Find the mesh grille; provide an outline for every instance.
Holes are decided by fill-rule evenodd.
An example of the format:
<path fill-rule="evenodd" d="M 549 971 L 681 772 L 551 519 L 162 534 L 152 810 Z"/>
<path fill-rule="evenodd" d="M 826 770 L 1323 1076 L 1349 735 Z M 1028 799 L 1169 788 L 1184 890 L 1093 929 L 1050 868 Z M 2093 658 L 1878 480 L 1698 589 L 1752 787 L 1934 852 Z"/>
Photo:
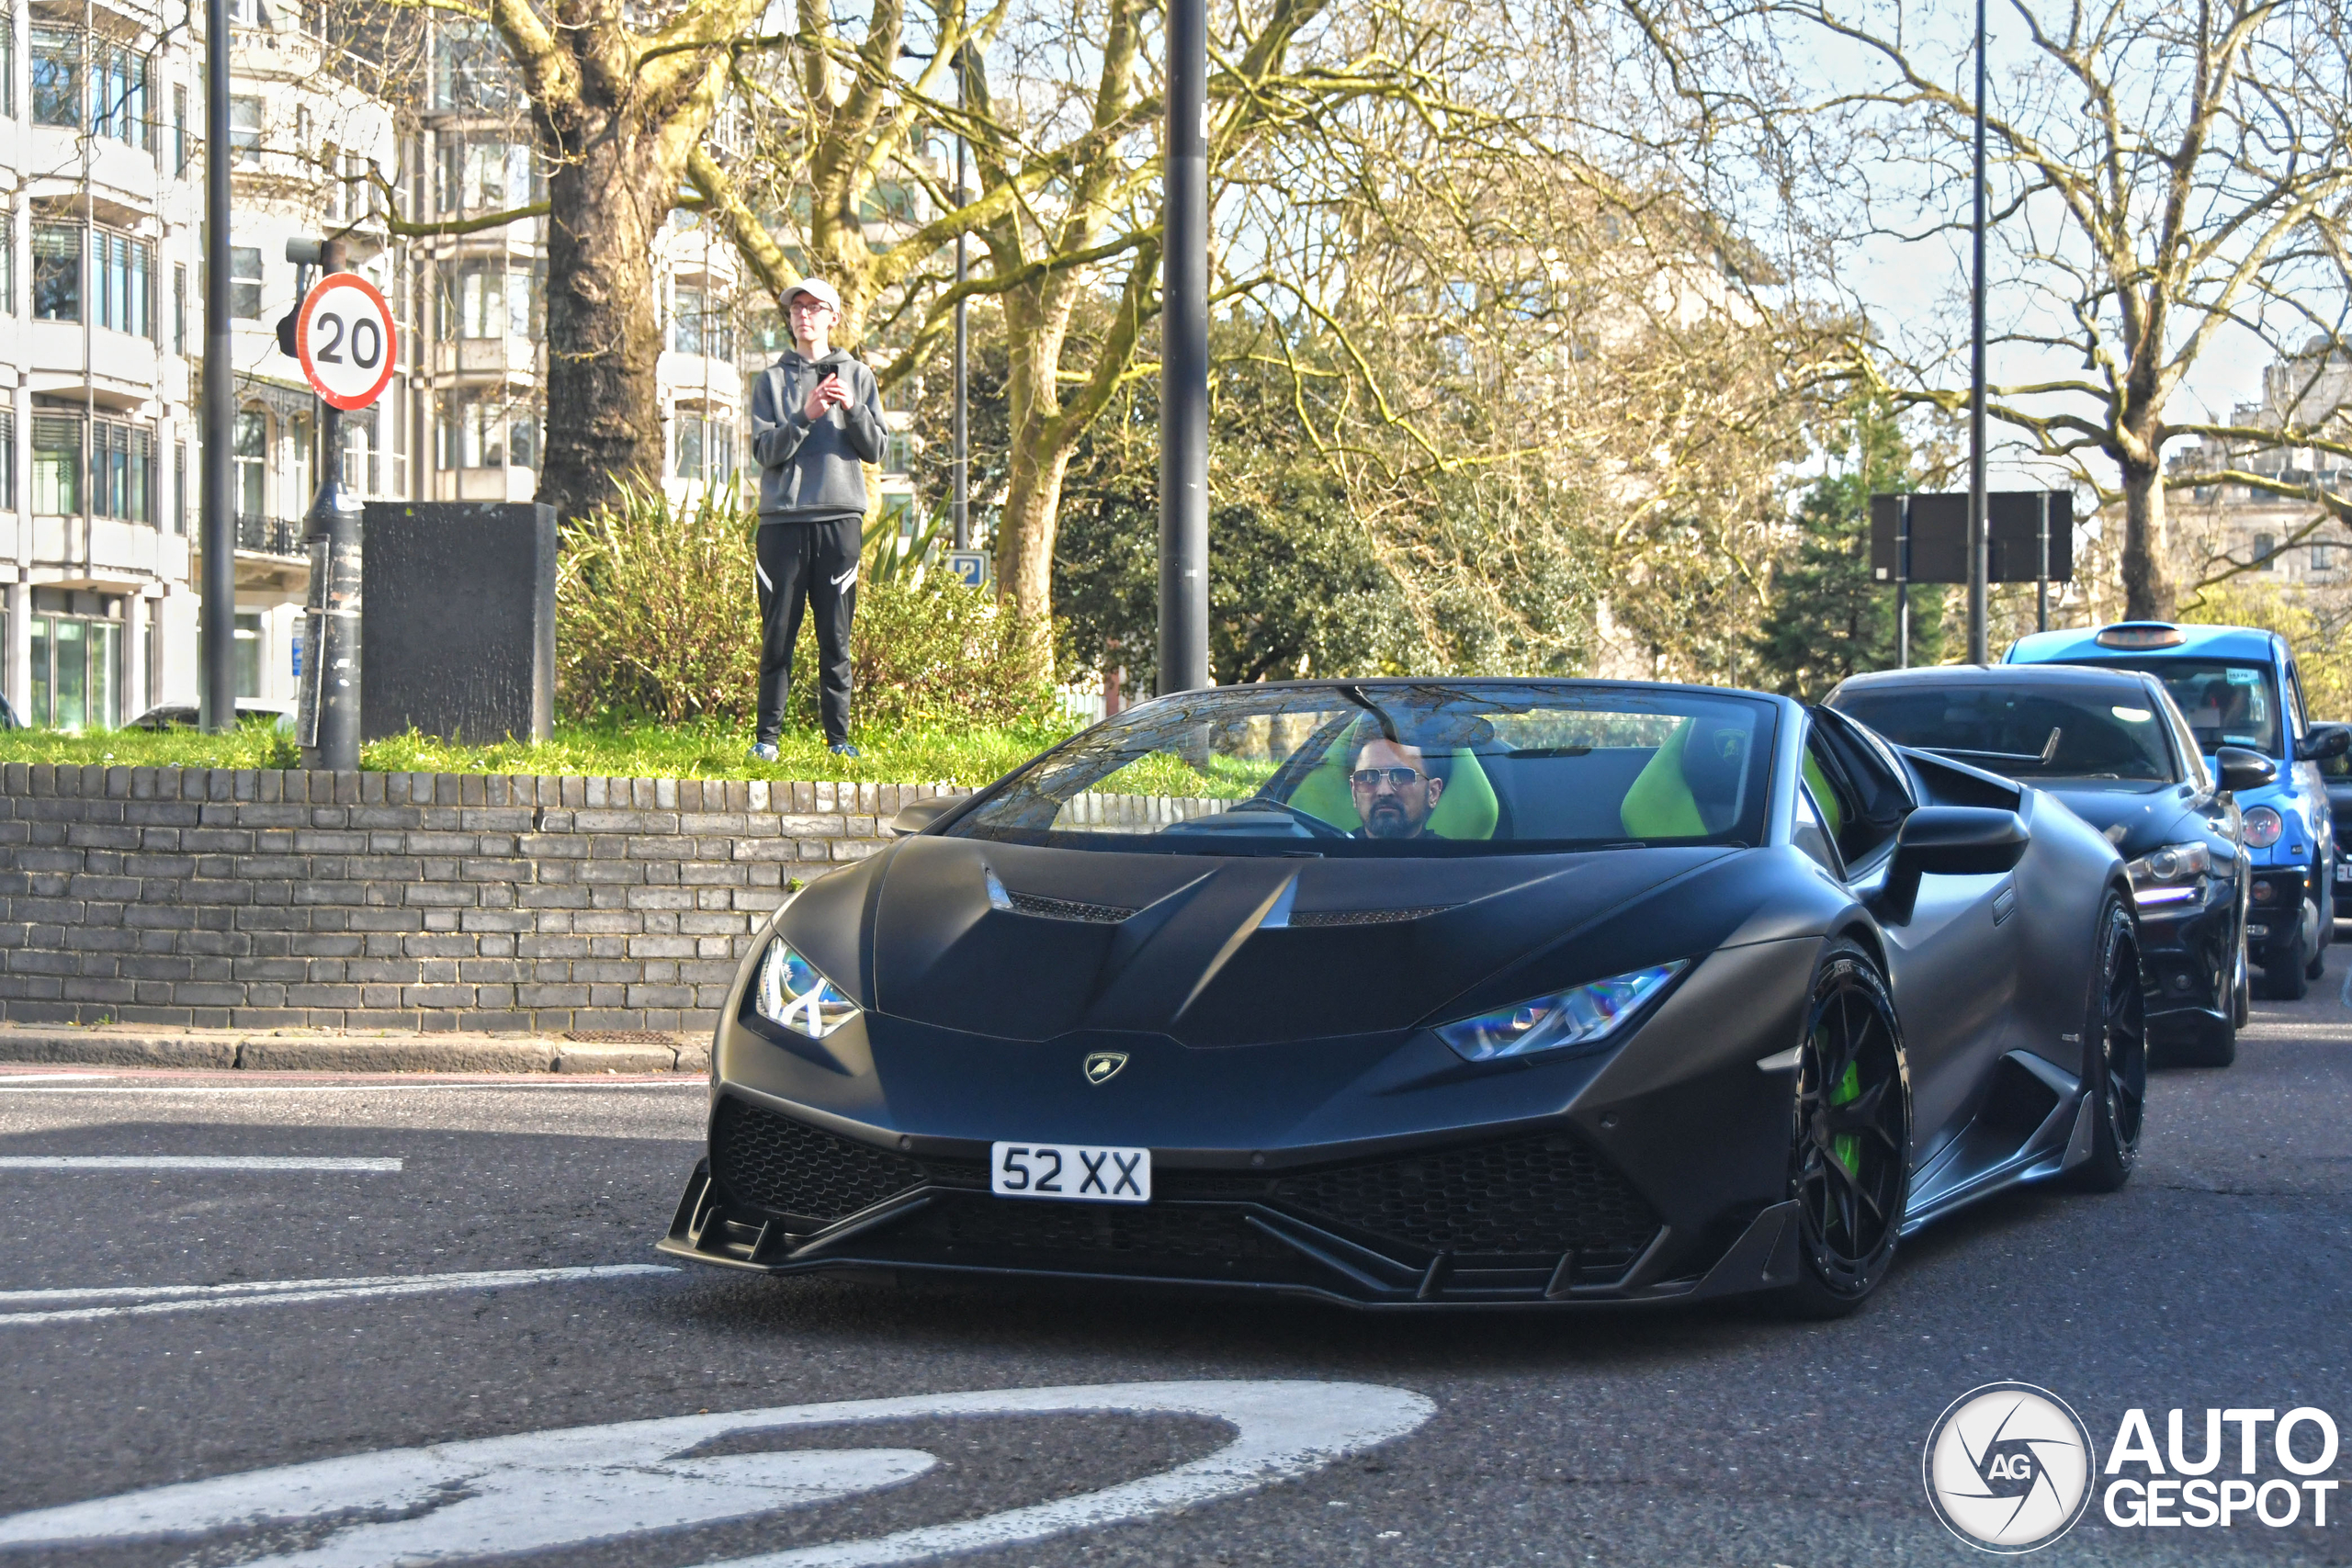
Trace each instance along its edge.
<path fill-rule="evenodd" d="M 721 1186 L 734 1197 L 777 1213 L 831 1223 L 924 1181 L 924 1167 L 910 1157 L 849 1139 L 729 1098 L 721 1101 L 711 1133 L 712 1170 Z"/>
<path fill-rule="evenodd" d="M 1409 921 L 1440 913 L 1453 906 L 1430 906 L 1379 909 L 1293 912 L 1288 923 L 1295 928 L 1339 927 Z"/>
<path fill-rule="evenodd" d="M 1043 918 L 1091 923 L 1119 923 L 1136 912 L 1133 908 L 1069 901 L 1030 894 L 1014 892 L 1008 895 L 1011 907 L 1016 912 Z"/>
<path fill-rule="evenodd" d="M 1458 1255 L 1533 1255 L 1640 1248 L 1656 1234 L 1661 1221 L 1627 1183 L 1574 1135 L 1559 1133 L 1278 1178 L 1272 1187 L 1275 1203 L 1374 1235 Z"/>

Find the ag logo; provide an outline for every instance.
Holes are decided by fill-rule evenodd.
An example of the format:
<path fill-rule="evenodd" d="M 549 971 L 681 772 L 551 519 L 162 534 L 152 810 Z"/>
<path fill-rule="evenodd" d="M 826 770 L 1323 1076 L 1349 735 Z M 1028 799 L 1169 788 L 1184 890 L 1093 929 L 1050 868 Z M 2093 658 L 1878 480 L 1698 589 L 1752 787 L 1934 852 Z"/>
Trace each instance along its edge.
<path fill-rule="evenodd" d="M 1973 1389 L 1949 1406 L 1930 1430 L 1922 1466 L 1928 1500 L 1939 1519 L 1964 1541 L 1984 1551 L 2008 1555 L 2030 1551 L 2057 1540 L 2078 1520 L 2090 1498 L 2091 1447 L 2087 1429 L 2068 1405 L 2044 1389 L 2020 1382 L 1999 1382 Z"/>
<path fill-rule="evenodd" d="M 1118 1052 L 1098 1052 L 1088 1055 L 1083 1063 L 1083 1074 L 1090 1083 L 1099 1085 L 1106 1082 L 1121 1071 L 1128 1060 L 1128 1054 Z"/>

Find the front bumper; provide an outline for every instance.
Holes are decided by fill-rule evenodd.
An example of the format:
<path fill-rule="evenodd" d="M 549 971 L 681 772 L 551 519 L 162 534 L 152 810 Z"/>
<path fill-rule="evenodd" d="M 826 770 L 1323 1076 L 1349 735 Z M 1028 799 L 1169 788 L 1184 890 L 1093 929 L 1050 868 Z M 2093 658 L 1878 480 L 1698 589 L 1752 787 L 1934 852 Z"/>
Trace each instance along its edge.
<path fill-rule="evenodd" d="M 2306 928 L 2315 923 L 2306 870 L 2299 866 L 2257 868 L 2254 874 L 2254 887 L 2247 912 L 2246 941 L 2249 960 L 2257 964 L 2273 964 L 2299 959 L 2317 939 Z"/>
<path fill-rule="evenodd" d="M 2148 988 L 2148 1022 L 2160 1036 L 2168 1038 L 2220 1021 L 2230 1014 L 2236 978 L 2240 896 L 2236 881 L 2216 881 L 2200 902 L 2144 904 L 2139 908 L 2142 956 Z"/>
<path fill-rule="evenodd" d="M 712 1157 L 698 1162 L 659 1251 L 676 1258 L 775 1275 L 834 1269 L 1011 1275 L 1277 1292 L 1370 1308 L 1564 1305 L 1694 1300 L 1792 1283 L 1798 1275 L 1793 1204 L 1770 1204 L 1710 1253 L 1706 1269 L 1673 1270 L 1668 1260 L 1688 1255 L 1651 1207 L 1567 1127 L 1402 1156 L 1305 1165 L 1276 1174 L 1155 1165 L 1150 1204 L 1093 1204 L 999 1198 L 989 1193 L 985 1156 L 915 1158 L 857 1142 L 730 1096 L 714 1117 Z"/>

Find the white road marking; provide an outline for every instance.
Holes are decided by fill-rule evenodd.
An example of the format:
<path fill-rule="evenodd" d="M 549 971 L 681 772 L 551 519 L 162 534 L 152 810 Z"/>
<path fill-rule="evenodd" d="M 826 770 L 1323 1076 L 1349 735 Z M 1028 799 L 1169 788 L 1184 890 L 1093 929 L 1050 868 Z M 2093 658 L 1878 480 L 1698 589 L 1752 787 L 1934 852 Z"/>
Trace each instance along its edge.
<path fill-rule="evenodd" d="M 159 1084 L 85 1088 L 36 1086 L 27 1091 L 61 1096 L 106 1095 L 326 1093 L 444 1091 L 454 1090 L 495 1091 L 510 1090 L 540 1091 L 708 1089 L 709 1080 L 701 1075 L 681 1080 L 598 1081 L 591 1078 L 568 1081 L 552 1073 L 546 1083 L 517 1080 L 487 1080 L 469 1082 L 371 1082 L 349 1081 L 293 1084 Z M 0 1092 L 15 1088 L 20 1080 L 0 1075 Z"/>
<path fill-rule="evenodd" d="M 0 1307 L 57 1302 L 134 1298 L 125 1304 L 90 1304 L 0 1314 L 0 1326 L 145 1316 L 220 1308 L 357 1300 L 676 1273 L 678 1269 L 659 1265 L 631 1264 L 435 1274 L 248 1282 L 209 1286 L 120 1287 L 0 1292 Z"/>
<path fill-rule="evenodd" d="M 0 1081 L 17 1083 L 99 1079 L 119 1077 L 117 1073 L 92 1072 L 0 1073 Z"/>
<path fill-rule="evenodd" d="M 294 1171 L 399 1173 L 403 1162 L 397 1157 L 181 1156 L 0 1156 L 0 1169 L 117 1169 Z"/>
<path fill-rule="evenodd" d="M 729 1561 L 729 1568 L 806 1568 L 896 1564 L 1036 1541 L 1252 1492 L 1411 1433 L 1436 1412 L 1432 1401 L 1405 1390 L 1355 1383 L 1237 1381 L 1124 1384 L 980 1392 L 799 1405 L 571 1428 L 350 1456 L 174 1485 L 0 1518 L 0 1547 L 185 1540 L 296 1524 L 327 1531 L 308 1548 L 247 1562 L 250 1568 L 386 1568 L 574 1546 L 749 1517 L 914 1478 L 936 1461 L 916 1450 L 801 1450 L 694 1458 L 693 1451 L 725 1438 L 844 1424 L 1014 1415 L 1120 1413 L 1202 1416 L 1231 1426 L 1234 1438 L 1211 1454 L 1158 1474 L 976 1518 Z"/>

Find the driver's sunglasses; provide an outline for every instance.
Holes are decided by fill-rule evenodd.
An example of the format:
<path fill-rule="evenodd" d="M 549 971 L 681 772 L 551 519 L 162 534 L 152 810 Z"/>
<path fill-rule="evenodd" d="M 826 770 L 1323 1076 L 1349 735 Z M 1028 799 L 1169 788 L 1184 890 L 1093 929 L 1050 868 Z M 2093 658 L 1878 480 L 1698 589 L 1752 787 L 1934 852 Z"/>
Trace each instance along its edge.
<path fill-rule="evenodd" d="M 1418 770 L 1408 766 L 1395 766 L 1386 768 L 1364 768 L 1354 771 L 1349 776 L 1351 784 L 1365 789 L 1374 789 L 1384 781 L 1400 790 L 1429 776 Z"/>

